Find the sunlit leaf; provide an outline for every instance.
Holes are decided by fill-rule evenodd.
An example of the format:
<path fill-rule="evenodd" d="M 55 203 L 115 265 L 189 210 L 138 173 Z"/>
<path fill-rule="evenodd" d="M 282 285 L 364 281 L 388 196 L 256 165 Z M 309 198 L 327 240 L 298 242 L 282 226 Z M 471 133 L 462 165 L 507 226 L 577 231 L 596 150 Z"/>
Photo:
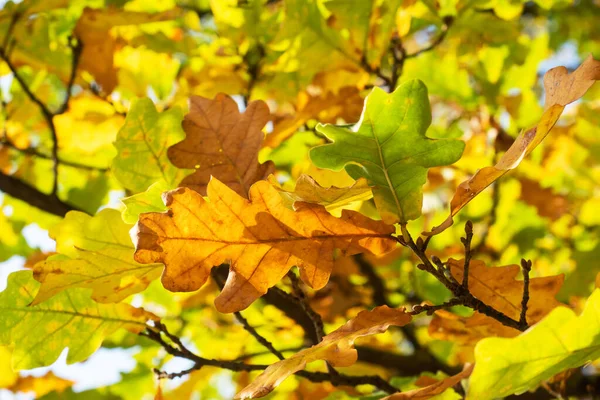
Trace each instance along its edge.
<path fill-rule="evenodd" d="M 213 100 L 197 97 L 190 98 L 190 111 L 185 117 L 183 125 L 186 135 L 184 140 L 168 148 L 168 158 L 179 168 L 196 168 L 195 172 L 181 181 L 181 185 L 192 188 L 205 196 L 207 186 L 212 176 L 223 182 L 236 192 L 246 197 L 251 185 L 255 182 L 265 178 L 274 170 L 271 162 L 260 164 L 258 160 L 258 152 L 262 145 L 264 134 L 261 130 L 269 118 L 269 109 L 263 101 L 257 101 L 250 103 L 244 113 L 239 113 L 237 103 L 226 95 L 220 94 Z"/>
<path fill-rule="evenodd" d="M 558 307 L 539 323 L 526 332 L 512 339 L 490 338 L 480 341 L 475 350 L 476 365 L 470 379 L 468 398 L 485 400 L 504 397 L 513 394 L 519 394 L 536 387 L 545 380 L 564 370 L 581 366 L 600 357 L 600 344 L 598 338 L 600 314 L 600 290 L 595 290 L 588 300 L 582 314 L 578 318 L 573 311 L 565 307 Z"/>
<path fill-rule="evenodd" d="M 113 162 L 112 171 L 122 184 L 127 188 L 136 192 L 141 192 L 145 190 L 156 181 L 163 181 L 172 188 L 177 186 L 182 177 L 186 175 L 186 170 L 181 170 L 172 165 L 167 156 L 167 147 L 182 139 L 184 134 L 181 128 L 182 115 L 180 110 L 175 108 L 159 114 L 149 98 L 143 98 L 134 102 L 128 114 L 124 125 L 119 132 L 115 143 L 118 153 Z"/>
<path fill-rule="evenodd" d="M 32 304 L 36 305 L 67 289 L 77 287 L 92 289 L 92 298 L 99 303 L 119 302 L 132 294 L 142 291 L 154 280 L 160 276 L 162 268 L 161 264 L 142 265 L 133 260 L 134 248 L 128 233 L 132 226 L 123 222 L 118 211 L 111 209 L 103 209 L 94 218 L 79 212 L 70 212 L 60 224 L 50 230 L 50 236 L 56 240 L 59 254 L 51 256 L 34 266 L 34 278 L 42 284 Z"/>
<path fill-rule="evenodd" d="M 383 220 L 387 223 L 404 222 L 420 217 L 422 204 L 422 185 L 426 182 L 427 169 L 431 167 L 450 164 L 459 159 L 464 147 L 464 142 L 456 140 L 436 140 L 427 138 L 425 133 L 431 121 L 431 113 L 425 85 L 419 79 L 404 83 L 391 94 L 386 94 L 383 90 L 375 88 L 367 98 L 360 122 L 352 128 L 329 125 L 318 125 L 317 130 L 327 136 L 334 143 L 312 148 L 310 156 L 317 167 L 339 170 L 345 167 L 347 172 L 355 179 L 365 178 L 372 187 L 375 202 Z"/>
<path fill-rule="evenodd" d="M 88 291 L 80 289 L 66 291 L 39 305 L 30 306 L 40 285 L 32 277 L 31 271 L 21 271 L 10 274 L 7 289 L 0 293 L 0 345 L 13 345 L 12 366 L 15 370 L 35 368 L 52 364 L 64 349 L 68 346 L 67 364 L 84 360 L 99 348 L 104 338 L 122 327 L 136 334 L 146 328 L 146 321 L 156 318 L 151 314 L 126 304 L 108 305 L 100 305 L 91 300 Z M 40 334 L 30 334 L 34 330 Z"/>
<path fill-rule="evenodd" d="M 332 266 L 334 249 L 340 249 L 345 256 L 365 251 L 380 254 L 392 249 L 396 246 L 390 234 L 394 231 L 392 227 L 350 211 L 344 211 L 339 219 L 332 216 L 321 206 L 304 203 L 295 212 L 286 208 L 276 190 L 267 181 L 261 181 L 252 186 L 249 201 L 241 197 L 214 177 L 208 185 L 208 202 L 192 190 L 181 188 L 167 193 L 164 201 L 170 212 L 141 214 L 135 234 L 136 260 L 143 263 L 163 262 L 166 268 L 161 280 L 167 289 L 173 291 L 193 291 L 201 287 L 206 281 L 213 266 L 226 262 L 231 262 L 231 272 L 222 292 L 215 301 L 218 310 L 225 312 L 238 311 L 247 307 L 285 276 L 293 265 L 299 266 L 302 280 L 316 289 L 322 288 L 328 281 Z"/>

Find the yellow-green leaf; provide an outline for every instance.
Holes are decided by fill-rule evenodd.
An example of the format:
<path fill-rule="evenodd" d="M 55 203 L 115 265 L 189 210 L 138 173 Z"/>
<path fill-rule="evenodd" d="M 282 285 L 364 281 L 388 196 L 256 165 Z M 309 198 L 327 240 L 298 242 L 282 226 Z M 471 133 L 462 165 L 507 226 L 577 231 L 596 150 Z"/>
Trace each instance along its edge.
<path fill-rule="evenodd" d="M 115 143 L 118 153 L 113 162 L 112 171 L 124 187 L 135 192 L 141 192 L 157 181 L 164 181 L 170 188 L 174 188 L 189 171 L 176 168 L 172 165 L 167 156 L 167 148 L 180 141 L 185 137 L 181 124 L 183 117 L 180 108 L 174 108 L 164 112 L 158 113 L 152 101 L 146 97 L 134 102 L 127 115 L 124 126 L 119 131 Z"/>
<path fill-rule="evenodd" d="M 102 303 L 119 302 L 130 295 L 144 290 L 150 283 L 161 275 L 162 264 L 142 265 L 133 260 L 134 249 L 129 233 L 132 226 L 123 222 L 119 211 L 106 208 L 93 217 L 77 211 L 69 212 L 62 222 L 50 230 L 50 235 L 57 243 L 58 254 L 36 264 L 34 268 L 34 276 L 42 285 L 34 300 L 34 305 L 44 301 L 66 289 L 75 287 L 92 288 L 92 299 Z"/>
<path fill-rule="evenodd" d="M 360 121 L 354 127 L 327 125 L 318 125 L 316 129 L 334 142 L 311 149 L 310 156 L 314 164 L 319 167 L 335 170 L 345 169 L 354 179 L 365 178 L 372 187 L 374 199 L 383 221 L 387 223 L 405 222 L 420 217 L 423 197 L 422 186 L 426 183 L 427 168 L 451 164 L 459 159 L 464 148 L 464 142 L 451 139 L 431 139 L 426 137 L 426 131 L 431 122 L 431 113 L 426 86 L 419 80 L 413 80 L 403 84 L 390 95 L 377 87 L 368 95 Z"/>
<path fill-rule="evenodd" d="M 88 290 L 80 289 L 72 289 L 59 294 L 42 304 L 31 306 L 40 284 L 33 279 L 31 271 L 18 271 L 9 276 L 7 289 L 0 294 L 0 345 L 8 345 L 13 347 L 12 366 L 15 370 L 28 369 L 50 365 L 55 361 L 64 349 L 68 346 L 67 364 L 83 361 L 98 349 L 105 337 L 122 328 L 137 333 L 145 329 L 147 320 L 156 319 L 154 315 L 126 304 L 98 304 L 91 299 Z"/>
<path fill-rule="evenodd" d="M 567 369 L 579 367 L 600 357 L 600 290 L 595 290 L 588 300 L 582 313 L 578 318 L 570 308 L 559 307 L 552 311 L 547 317 L 524 333 L 517 337 L 509 339 L 501 338 L 488 338 L 480 341 L 475 350 L 476 365 L 470 379 L 468 399 L 481 400 L 500 398 L 513 394 L 519 394 L 536 387 L 544 381 Z"/>

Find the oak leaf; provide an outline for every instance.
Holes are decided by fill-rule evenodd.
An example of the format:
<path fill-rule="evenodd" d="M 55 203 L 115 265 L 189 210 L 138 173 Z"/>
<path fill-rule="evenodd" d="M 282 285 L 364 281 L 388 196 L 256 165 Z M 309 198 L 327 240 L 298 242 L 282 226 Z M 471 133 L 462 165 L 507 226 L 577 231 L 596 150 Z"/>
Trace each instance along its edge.
<path fill-rule="evenodd" d="M 340 88 L 339 93 L 328 92 L 324 94 L 316 95 L 312 95 L 307 92 L 301 92 L 298 96 L 296 102 L 296 111 L 292 117 L 282 118 L 275 121 L 273 131 L 266 136 L 265 142 L 265 146 L 275 148 L 290 137 L 309 120 L 316 119 L 322 123 L 335 122 L 339 117 L 346 121 L 356 121 L 360 116 L 364 100 L 360 95 L 359 90 L 355 87 L 347 87 Z"/>
<path fill-rule="evenodd" d="M 136 248 L 135 259 L 142 263 L 164 262 L 165 266 L 162 282 L 166 289 L 173 291 L 195 291 L 205 283 L 212 267 L 228 261 L 231 265 L 230 274 L 222 292 L 214 302 L 221 313 L 243 310 L 281 279 L 293 265 L 299 267 L 302 280 L 315 289 L 320 289 L 327 283 L 333 265 L 335 248 L 339 249 L 342 256 L 366 251 L 379 254 L 392 250 L 396 245 L 391 235 L 395 229 L 379 221 L 372 220 L 356 212 L 344 211 L 341 218 L 332 217 L 321 205 L 302 203 L 295 212 L 286 208 L 275 188 L 266 181 L 258 181 L 250 188 L 250 201 L 243 198 L 214 177 L 207 186 L 208 200 L 188 188 L 179 188 L 164 194 L 165 203 L 169 209 L 167 213 L 142 213 L 133 233 Z"/>
<path fill-rule="evenodd" d="M 381 306 L 369 311 L 362 311 L 358 315 L 336 330 L 325 336 L 321 342 L 286 359 L 271 365 L 249 385 L 237 394 L 234 398 L 239 399 L 263 397 L 272 391 L 288 377 L 298 371 L 304 369 L 307 364 L 319 360 L 323 360 L 337 367 L 345 367 L 353 365 L 357 360 L 357 351 L 353 347 L 354 341 L 360 337 L 382 333 L 386 331 L 391 325 L 398 326 L 408 325 L 412 318 L 404 309 L 394 309 L 387 306 Z"/>
<path fill-rule="evenodd" d="M 596 60 L 590 55 L 573 73 L 568 74 L 564 67 L 557 67 L 550 70 L 544 75 L 544 87 L 546 91 L 545 110 L 538 125 L 520 134 L 512 145 L 494 166 L 485 167 L 479 170 L 468 180 L 461 183 L 457 189 L 451 201 L 450 214 L 442 223 L 430 232 L 424 232 L 425 235 L 432 235 L 440 233 L 452 225 L 454 216 L 469 202 L 491 184 L 511 170 L 517 167 L 524 157 L 528 155 L 543 141 L 560 117 L 566 105 L 575 101 L 582 97 L 595 81 L 600 80 L 600 61 Z"/>
<path fill-rule="evenodd" d="M 263 101 L 254 101 L 249 104 L 244 113 L 240 113 L 236 102 L 230 97 L 224 94 L 218 94 L 214 100 L 196 96 L 190 97 L 190 111 L 185 117 L 182 125 L 186 135 L 185 139 L 169 148 L 167 154 L 172 163 L 179 168 L 195 168 L 196 171 L 182 180 L 180 186 L 188 187 L 204 195 L 211 176 L 215 177 L 241 195 L 247 197 L 250 186 L 255 182 L 266 178 L 273 170 L 272 161 L 262 164 L 258 163 L 258 154 L 264 139 L 263 127 L 269 119 L 269 109 Z"/>
<path fill-rule="evenodd" d="M 68 364 L 85 360 L 99 348 L 104 338 L 122 327 L 136 334 L 145 329 L 147 320 L 157 320 L 156 316 L 141 309 L 135 308 L 127 304 L 98 304 L 90 298 L 88 289 L 70 289 L 55 296 L 42 304 L 31 305 L 40 284 L 33 279 L 31 271 L 18 271 L 9 275 L 7 288 L 0 295 L 0 346 L 8 345 L 13 346 L 12 365 L 14 370 L 28 369 L 50 365 L 56 360 L 65 348 L 69 348 L 67 359 Z"/>
<path fill-rule="evenodd" d="M 326 187 L 321 186 L 316 180 L 307 175 L 303 174 L 296 181 L 295 187 L 293 191 L 287 191 L 276 186 L 276 181 L 272 175 L 268 180 L 272 183 L 288 203 L 293 205 L 296 202 L 305 202 L 323 205 L 329 211 L 336 210 L 354 201 L 366 201 L 372 197 L 371 189 L 365 178 L 361 178 L 348 187 L 338 187 L 334 186 Z"/>
<path fill-rule="evenodd" d="M 469 389 L 467 395 L 467 399 L 488 400 L 505 397 L 514 394 L 519 394 L 535 388 L 544 381 L 565 370 L 579 367 L 600 357 L 600 290 L 595 290 L 589 298 L 580 317 L 567 307 L 558 307 L 545 318 L 526 332 L 514 338 L 487 338 L 479 342 L 475 350 L 475 367 L 470 379 Z"/>
<path fill-rule="evenodd" d="M 464 368 L 461 372 L 455 375 L 432 383 L 424 387 L 391 395 L 384 398 L 381 400 L 425 400 L 441 394 L 445 391 L 460 383 L 461 380 L 466 379 L 471 375 L 474 365 L 470 364 Z"/>
<path fill-rule="evenodd" d="M 405 222 L 418 218 L 421 214 L 423 196 L 422 187 L 425 183 L 428 168 L 451 164 L 459 159 L 464 148 L 464 142 L 451 139 L 431 139 L 426 137 L 425 133 L 431 122 L 431 113 L 426 86 L 419 80 L 412 80 L 401 85 L 390 95 L 376 87 L 367 97 L 360 122 L 351 128 L 329 125 L 318 125 L 317 130 L 333 141 L 333 143 L 315 147 L 310 152 L 311 159 L 317 167 L 335 170 L 345 169 L 353 179 L 365 178 L 372 187 L 376 205 L 384 222 L 388 223 Z"/>
<path fill-rule="evenodd" d="M 116 26 L 136 25 L 173 19 L 180 14 L 179 10 L 174 9 L 154 14 L 121 10 L 117 8 L 97 9 L 86 7 L 79 19 L 74 29 L 74 35 L 83 43 L 78 68 L 89 72 L 105 93 L 111 93 L 117 85 L 117 70 L 114 65 L 113 57 L 117 47 L 117 41 L 111 34 L 111 29 Z"/>
<path fill-rule="evenodd" d="M 70 211 L 63 220 L 49 231 L 50 237 L 56 240 L 58 253 L 34 265 L 34 278 L 42 284 L 32 304 L 36 305 L 69 288 L 79 287 L 92 289 L 92 298 L 99 303 L 119 302 L 132 294 L 143 291 L 151 282 L 160 276 L 162 269 L 161 264 L 142 265 L 133 260 L 134 248 L 128 233 L 132 226 L 123 222 L 119 211 L 106 208 L 93 217 L 77 211 Z"/>
<path fill-rule="evenodd" d="M 118 153 L 112 164 L 112 171 L 119 181 L 126 188 L 136 192 L 141 192 L 157 181 L 166 183 L 170 188 L 174 188 L 189 171 L 179 169 L 172 165 L 167 156 L 165 149 L 183 139 L 184 133 L 181 128 L 182 113 L 177 107 L 161 113 L 157 112 L 154 104 L 148 97 L 134 101 L 127 115 L 125 123 L 119 131 L 114 145 Z"/>
<path fill-rule="evenodd" d="M 495 309 L 516 320 L 520 318 L 523 289 L 523 281 L 515 279 L 521 270 L 518 265 L 511 265 L 499 267 L 487 267 L 483 261 L 471 260 L 469 270 L 469 290 L 474 296 Z M 467 318 L 460 317 L 454 318 L 447 311 L 435 314 L 429 328 L 430 333 L 433 337 L 465 343 L 473 344 L 483 337 L 492 336 L 512 337 L 517 336 L 520 332 L 513 328 L 505 326 L 496 320 L 478 312 Z M 528 304 L 527 321 L 531 326 L 539 321 L 552 310 L 562 304 L 555 297 L 564 282 L 564 274 L 555 276 L 530 278 L 529 288 L 530 298 Z M 448 259 L 448 266 L 453 276 L 460 282 L 463 280 L 464 260 Z"/>
<path fill-rule="evenodd" d="M 36 398 L 42 398 L 46 393 L 55 392 L 61 393 L 68 388 L 72 386 L 75 382 L 61 378 L 55 375 L 50 371 L 42 376 L 20 376 L 16 382 L 11 386 L 8 389 L 15 393 L 18 392 L 33 393 Z"/>

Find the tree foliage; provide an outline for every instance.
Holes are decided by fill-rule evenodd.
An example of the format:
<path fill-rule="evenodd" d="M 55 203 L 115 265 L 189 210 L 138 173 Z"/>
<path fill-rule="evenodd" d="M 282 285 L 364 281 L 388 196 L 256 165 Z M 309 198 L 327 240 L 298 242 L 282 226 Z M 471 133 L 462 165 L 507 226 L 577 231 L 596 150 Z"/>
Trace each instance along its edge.
<path fill-rule="evenodd" d="M 0 140 L 0 271 L 7 279 L 0 300 L 0 394 L 27 392 L 41 399 L 185 399 L 189 398 L 360 399 L 495 399 L 515 396 L 590 398 L 600 393 L 600 380 L 595 369 L 599 356 L 600 264 L 599 210 L 600 152 L 600 2 L 591 0 L 436 2 L 428 0 L 26 0 L 6 3 L 0 13 L 0 81 L 2 133 Z M 73 380 L 54 371 L 31 375 L 27 370 L 52 365 L 64 352 L 67 363 L 83 362 L 101 348 L 134 353 L 135 368 L 107 386 L 78 391 Z M 46 230 L 53 246 L 41 245 Z"/>

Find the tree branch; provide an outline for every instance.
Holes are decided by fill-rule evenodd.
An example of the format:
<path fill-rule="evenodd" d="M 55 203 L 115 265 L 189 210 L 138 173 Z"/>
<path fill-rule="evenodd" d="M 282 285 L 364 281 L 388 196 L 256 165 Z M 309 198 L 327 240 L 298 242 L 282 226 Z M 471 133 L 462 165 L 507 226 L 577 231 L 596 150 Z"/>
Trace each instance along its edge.
<path fill-rule="evenodd" d="M 78 210 L 78 208 L 63 202 L 55 196 L 43 193 L 22 181 L 12 176 L 0 173 L 0 190 L 13 197 L 26 202 L 32 206 L 52 214 L 62 217 L 69 211 Z"/>
<path fill-rule="evenodd" d="M 285 358 L 282 353 L 275 348 L 271 342 L 258 333 L 254 327 L 250 325 L 250 324 L 246 318 L 242 316 L 240 312 L 234 312 L 234 315 L 239 322 L 241 323 L 245 330 L 251 334 L 257 341 L 273 354 L 280 360 L 282 360 Z M 211 275 L 221 290 L 223 289 L 225 283 L 221 276 L 217 273 L 217 269 L 213 268 L 211 271 Z"/>
<path fill-rule="evenodd" d="M 233 371 L 254 371 L 267 369 L 268 365 L 260 365 L 241 363 L 243 362 L 208 359 L 196 355 L 184 346 L 180 340 L 176 335 L 171 334 L 163 324 L 159 322 L 154 322 L 154 326 L 150 327 L 140 334 L 161 345 L 167 353 L 173 356 L 187 359 L 194 362 L 194 366 L 186 370 L 174 373 L 168 373 L 155 369 L 158 378 L 171 378 L 180 377 L 200 369 L 205 366 L 213 366 Z M 330 373 L 299 371 L 294 374 L 303 377 L 313 382 L 330 382 L 335 386 L 357 386 L 367 384 L 374 386 L 388 393 L 394 393 L 399 390 L 380 377 L 374 375 L 352 376 L 340 374 L 333 381 Z M 170 344 L 165 338 L 169 339 Z"/>
<path fill-rule="evenodd" d="M 409 248 L 418 256 L 422 263 L 418 265 L 419 268 L 426 271 L 431 274 L 447 288 L 455 296 L 450 302 L 434 307 L 445 308 L 455 305 L 463 305 L 494 319 L 506 326 L 511 327 L 520 331 L 524 331 L 529 327 L 490 306 L 473 296 L 468 289 L 456 281 L 450 271 L 446 269 L 442 262 L 436 257 L 429 258 L 421 246 L 417 245 L 406 228 L 406 224 L 401 224 L 402 236 L 397 238 L 398 242 Z M 427 311 L 427 309 L 422 308 L 420 312 Z M 434 264 L 437 264 L 437 268 Z"/>
<path fill-rule="evenodd" d="M 522 327 L 525 329 L 528 327 L 527 318 L 526 316 L 528 307 L 529 295 L 529 277 L 532 266 L 531 260 L 526 260 L 522 259 L 521 264 L 524 278 L 523 283 L 523 293 L 522 298 L 520 319 L 519 321 Z"/>

